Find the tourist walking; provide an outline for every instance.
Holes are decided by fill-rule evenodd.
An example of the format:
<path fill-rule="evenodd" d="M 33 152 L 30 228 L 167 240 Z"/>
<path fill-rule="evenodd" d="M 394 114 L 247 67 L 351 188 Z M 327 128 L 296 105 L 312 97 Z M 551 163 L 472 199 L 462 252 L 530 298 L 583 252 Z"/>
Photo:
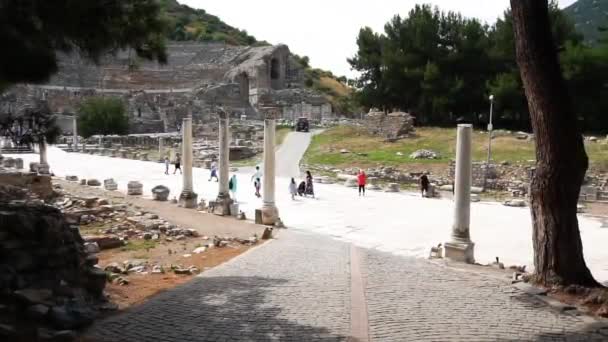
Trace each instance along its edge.
<path fill-rule="evenodd" d="M 313 183 L 313 178 L 310 172 L 311 171 L 306 171 L 306 185 L 305 196 L 307 195 L 311 195 L 314 199 L 315 197 Z"/>
<path fill-rule="evenodd" d="M 177 153 L 175 159 L 175 169 L 173 174 L 176 174 L 176 171 L 179 170 L 180 172 L 180 174 L 182 174 L 181 163 L 181 159 L 179 153 Z"/>
<path fill-rule="evenodd" d="M 256 166 L 256 171 L 252 177 L 251 180 L 254 181 L 255 193 L 256 197 L 261 197 L 260 191 L 261 185 L 262 172 L 260 171 L 260 167 L 258 166 Z"/>
<path fill-rule="evenodd" d="M 365 196 L 365 188 L 367 180 L 367 177 L 364 171 L 362 170 L 360 170 L 358 176 L 357 175 L 358 186 L 358 190 L 359 196 Z"/>
<path fill-rule="evenodd" d="M 169 175 L 170 160 L 169 160 L 168 156 L 165 156 L 164 160 L 165 166 L 165 175 Z"/>
<path fill-rule="evenodd" d="M 423 173 L 419 180 L 421 192 L 422 197 L 425 197 L 425 194 L 428 198 L 428 191 L 430 183 L 425 171 L 425 173 Z"/>
<path fill-rule="evenodd" d="M 237 202 L 236 196 L 237 188 L 237 179 L 236 175 L 233 175 L 230 179 L 228 184 L 230 193 L 231 193 L 231 196 L 234 202 Z"/>
<path fill-rule="evenodd" d="M 214 160 L 211 165 L 211 173 L 210 177 L 208 181 L 210 181 L 214 178 L 215 178 L 217 183 L 219 180 L 219 178 L 217 174 L 217 164 Z"/>
<path fill-rule="evenodd" d="M 291 195 L 293 201 L 294 199 L 295 201 L 295 197 L 298 193 L 296 182 L 294 178 L 291 178 L 291 181 L 289 185 L 289 191 Z"/>

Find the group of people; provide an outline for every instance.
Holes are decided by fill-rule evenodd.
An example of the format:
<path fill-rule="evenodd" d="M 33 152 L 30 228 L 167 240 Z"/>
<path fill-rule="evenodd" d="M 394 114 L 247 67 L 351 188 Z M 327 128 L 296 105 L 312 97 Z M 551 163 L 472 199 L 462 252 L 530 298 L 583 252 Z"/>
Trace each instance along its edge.
<path fill-rule="evenodd" d="M 182 173 L 181 164 L 181 160 L 180 155 L 181 154 L 177 153 L 175 158 L 174 163 L 175 168 L 173 173 L 174 175 L 177 171 L 178 169 L 180 172 L 181 175 Z M 169 175 L 170 160 L 168 156 L 165 156 L 164 160 L 165 166 L 165 174 L 168 175 Z"/>
<path fill-rule="evenodd" d="M 367 176 L 363 170 L 360 170 L 357 176 L 358 192 L 360 196 L 365 196 L 365 188 L 367 184 Z M 428 196 L 430 182 L 426 172 L 421 175 L 419 179 L 419 184 L 421 192 L 422 197 Z"/>
<path fill-rule="evenodd" d="M 296 183 L 295 178 L 291 178 L 289 186 L 289 191 L 294 201 L 296 196 L 302 196 L 306 197 L 310 194 L 314 199 L 315 197 L 313 182 L 313 178 L 310 171 L 306 171 L 306 176 L 305 180 L 298 185 Z"/>

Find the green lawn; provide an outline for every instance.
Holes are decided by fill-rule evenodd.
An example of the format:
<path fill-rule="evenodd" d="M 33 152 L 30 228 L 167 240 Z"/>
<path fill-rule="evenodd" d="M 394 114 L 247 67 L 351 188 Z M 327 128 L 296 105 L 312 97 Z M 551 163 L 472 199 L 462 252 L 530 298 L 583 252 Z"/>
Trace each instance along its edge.
<path fill-rule="evenodd" d="M 313 165 L 328 165 L 338 167 L 367 167 L 384 165 L 393 166 L 420 164 L 429 166 L 434 165 L 443 165 L 455 158 L 456 130 L 443 128 L 417 128 L 415 137 L 401 140 L 394 143 L 383 142 L 383 138 L 369 135 L 363 128 L 342 126 L 330 129 L 313 137 L 312 143 L 305 155 L 305 163 Z M 496 162 L 507 161 L 511 163 L 530 163 L 534 161 L 534 143 L 526 140 L 519 140 L 512 136 L 497 136 L 492 141 L 492 159 Z M 608 168 L 608 145 L 604 143 L 592 143 L 587 145 L 587 149 L 592 165 L 602 168 Z M 473 160 L 484 161 L 487 157 L 488 134 L 475 130 L 473 138 Z M 441 158 L 432 160 L 414 160 L 409 158 L 410 153 L 421 149 L 428 149 L 439 153 Z M 343 148 L 352 153 L 340 153 Z"/>

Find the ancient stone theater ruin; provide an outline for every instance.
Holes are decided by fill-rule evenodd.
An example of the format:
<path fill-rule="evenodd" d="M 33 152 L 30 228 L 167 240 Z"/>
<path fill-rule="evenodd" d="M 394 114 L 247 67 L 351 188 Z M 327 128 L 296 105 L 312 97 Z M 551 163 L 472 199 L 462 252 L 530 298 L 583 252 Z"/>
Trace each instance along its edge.
<path fill-rule="evenodd" d="M 320 120 L 331 115 L 331 106 L 324 96 L 304 87 L 304 71 L 285 45 L 251 47 L 245 46 L 234 46 L 218 43 L 201 43 L 173 42 L 168 45 L 168 63 L 164 65 L 136 58 L 134 53 L 124 51 L 104 58 L 97 66 L 74 54 L 61 56 L 60 71 L 45 85 L 21 85 L 15 87 L 5 94 L 0 102 L 1 108 L 9 107 L 16 111 L 34 100 L 46 99 L 52 111 L 58 114 L 77 114 L 78 104 L 85 98 L 93 96 L 110 96 L 124 98 L 130 117 L 130 133 L 154 133 L 175 131 L 191 109 L 194 125 L 217 120 L 213 107 L 222 106 L 235 118 L 262 119 L 263 115 L 258 113 L 257 106 L 261 99 L 281 108 L 281 118 L 293 120 L 303 116 L 313 120 Z M 67 117 L 59 122 L 66 132 L 72 131 L 72 121 Z"/>

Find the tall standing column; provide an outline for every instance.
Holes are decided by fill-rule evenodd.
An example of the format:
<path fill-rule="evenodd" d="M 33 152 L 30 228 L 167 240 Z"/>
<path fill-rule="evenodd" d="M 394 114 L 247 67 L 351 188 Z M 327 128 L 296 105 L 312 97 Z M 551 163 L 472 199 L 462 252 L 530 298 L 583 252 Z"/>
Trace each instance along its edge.
<path fill-rule="evenodd" d="M 158 145 L 159 157 L 159 161 L 164 161 L 164 143 L 162 135 L 160 138 L 159 136 Z"/>
<path fill-rule="evenodd" d="M 197 195 L 193 190 L 193 180 L 192 169 L 193 163 L 192 140 L 192 117 L 189 115 L 188 117 L 183 119 L 182 130 L 182 158 L 181 162 L 183 170 L 183 189 L 180 198 L 179 203 L 181 207 L 190 208 L 195 208 L 197 205 Z"/>
<path fill-rule="evenodd" d="M 47 147 L 45 139 L 43 138 L 39 145 L 39 154 L 40 160 L 38 169 L 38 173 L 43 174 L 49 174 L 50 172 L 50 168 L 48 163 L 47 154 Z"/>
<path fill-rule="evenodd" d="M 229 136 L 228 115 L 224 110 L 220 109 L 219 114 L 219 132 L 218 136 L 219 144 L 219 190 L 215 206 L 214 207 L 214 213 L 220 215 L 230 215 L 230 207 L 234 201 L 230 198 L 229 189 Z"/>
<path fill-rule="evenodd" d="M 471 241 L 469 229 L 470 221 L 470 199 L 472 179 L 472 154 L 471 150 L 472 142 L 472 125 L 468 124 L 459 124 L 457 134 L 457 147 L 454 198 L 455 202 L 454 221 L 452 229 L 452 234 L 451 241 L 445 244 L 445 257 L 459 262 L 474 263 L 474 243 Z"/>
<path fill-rule="evenodd" d="M 278 210 L 275 204 L 275 173 L 276 169 L 275 160 L 275 140 L 276 120 L 278 109 L 273 107 L 271 108 L 265 108 L 264 133 L 264 162 L 263 187 L 263 205 L 261 209 L 262 217 L 262 224 L 269 225 L 274 225 L 278 219 Z"/>
<path fill-rule="evenodd" d="M 73 118 L 73 151 L 76 152 L 78 151 L 78 142 L 77 123 L 77 118 L 75 115 Z"/>

